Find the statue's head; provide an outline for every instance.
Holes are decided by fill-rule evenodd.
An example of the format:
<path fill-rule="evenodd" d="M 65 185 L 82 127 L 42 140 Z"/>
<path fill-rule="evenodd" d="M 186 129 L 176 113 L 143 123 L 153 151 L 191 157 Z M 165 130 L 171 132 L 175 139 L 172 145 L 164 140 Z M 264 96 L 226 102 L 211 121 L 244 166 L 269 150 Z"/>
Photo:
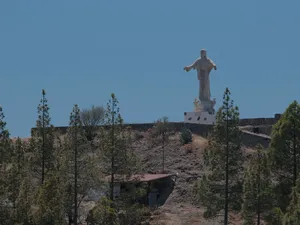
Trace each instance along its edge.
<path fill-rule="evenodd" d="M 201 56 L 201 58 L 204 57 L 206 57 L 206 50 L 204 49 L 203 48 L 200 52 Z"/>

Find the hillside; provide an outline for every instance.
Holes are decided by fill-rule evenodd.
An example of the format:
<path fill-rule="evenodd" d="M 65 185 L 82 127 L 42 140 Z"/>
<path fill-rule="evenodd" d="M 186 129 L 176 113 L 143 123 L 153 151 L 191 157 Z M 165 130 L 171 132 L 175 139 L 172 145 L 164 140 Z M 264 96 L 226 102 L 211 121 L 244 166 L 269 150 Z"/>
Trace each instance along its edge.
<path fill-rule="evenodd" d="M 187 224 L 191 225 L 196 224 L 201 224 L 212 225 L 217 224 L 216 221 L 207 221 L 202 217 L 205 208 L 193 206 L 193 187 L 196 180 L 201 177 L 202 166 L 202 153 L 207 144 L 207 140 L 201 136 L 193 135 L 192 152 L 187 152 L 181 144 L 179 133 L 177 133 L 170 137 L 170 141 L 168 145 L 165 149 L 165 169 L 167 173 L 178 173 L 174 190 L 167 200 L 165 204 L 157 209 L 153 214 L 149 224 L 156 225 L 183 225 Z M 149 146 L 145 133 L 141 132 L 139 139 L 135 142 L 134 146 L 139 157 L 141 158 L 144 172 L 151 173 L 156 173 L 161 171 L 162 167 L 162 146 L 158 145 L 153 147 Z M 238 218 L 236 224 L 240 224 Z"/>
<path fill-rule="evenodd" d="M 180 133 L 176 131 L 169 139 L 169 141 L 165 148 L 165 173 L 177 174 L 177 177 L 174 189 L 164 205 L 155 210 L 150 220 L 150 224 L 155 225 L 205 224 L 209 225 L 220 224 L 213 220 L 208 221 L 203 218 L 204 207 L 196 207 L 193 203 L 193 188 L 196 180 L 202 176 L 202 158 L 203 151 L 207 145 L 207 139 L 199 135 L 193 134 L 193 141 L 191 145 L 191 149 L 187 150 L 180 142 Z M 152 144 L 147 131 L 133 130 L 134 138 L 133 148 L 137 155 L 141 159 L 142 171 L 144 173 L 162 173 L 162 146 L 160 142 Z M 96 203 L 90 201 L 83 207 L 86 212 Z M 252 127 L 242 127 L 240 128 L 248 133 L 252 131 Z M 236 220 L 236 224 L 240 224 L 240 217 L 233 215 Z M 253 152 L 253 149 L 244 147 L 245 151 L 249 153 Z M 246 136 L 245 140 L 249 140 L 254 143 L 256 143 L 257 139 L 250 139 Z M 249 136 L 258 135 L 263 135 L 261 134 L 252 134 Z M 28 139 L 23 139 L 24 141 L 28 141 Z M 248 143 L 250 141 L 243 141 Z"/>

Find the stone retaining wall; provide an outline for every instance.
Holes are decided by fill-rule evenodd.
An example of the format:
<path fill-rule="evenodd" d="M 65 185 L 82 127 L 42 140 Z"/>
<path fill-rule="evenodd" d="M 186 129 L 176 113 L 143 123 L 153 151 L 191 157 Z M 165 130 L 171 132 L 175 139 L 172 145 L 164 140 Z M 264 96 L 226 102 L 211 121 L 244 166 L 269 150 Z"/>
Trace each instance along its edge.
<path fill-rule="evenodd" d="M 245 131 L 241 131 L 242 133 L 242 141 L 243 145 L 251 148 L 256 147 L 258 145 L 260 145 L 264 147 L 264 148 L 268 148 L 269 144 L 271 140 L 271 138 L 269 136 L 261 134 L 257 134 L 250 132 Z"/>
<path fill-rule="evenodd" d="M 186 127 L 186 128 L 190 129 L 193 134 L 196 134 L 205 137 L 207 137 L 210 132 L 212 131 L 213 127 L 213 125 L 194 124 L 189 123 L 177 122 L 170 122 L 171 125 L 176 132 L 180 132 L 182 128 Z M 242 133 L 242 141 L 243 145 L 250 147 L 254 147 L 258 144 L 260 144 L 265 147 L 268 147 L 270 140 L 269 136 L 260 134 L 258 134 L 248 131 L 241 131 Z M 126 127 L 130 127 L 134 130 L 139 131 L 145 131 L 154 126 L 154 123 L 141 123 L 139 124 L 125 124 Z M 241 120 L 243 125 L 244 124 L 251 123 L 254 127 L 259 121 L 263 122 L 264 121 L 268 123 L 272 122 L 271 118 L 269 119 L 247 119 Z M 68 127 L 56 127 L 56 129 L 60 131 L 62 134 L 66 133 Z M 32 128 L 32 132 L 34 132 L 35 128 Z"/>

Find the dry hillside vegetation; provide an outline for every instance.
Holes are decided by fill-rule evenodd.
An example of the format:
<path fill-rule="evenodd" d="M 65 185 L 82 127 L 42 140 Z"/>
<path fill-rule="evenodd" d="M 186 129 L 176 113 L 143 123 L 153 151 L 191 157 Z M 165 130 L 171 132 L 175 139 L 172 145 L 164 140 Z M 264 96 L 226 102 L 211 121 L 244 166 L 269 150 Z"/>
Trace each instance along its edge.
<path fill-rule="evenodd" d="M 164 205 L 158 208 L 153 214 L 150 220 L 150 224 L 155 225 L 184 225 L 203 224 L 210 225 L 219 224 L 218 221 L 209 220 L 209 222 L 203 218 L 203 213 L 205 209 L 202 207 L 198 207 L 193 204 L 193 187 L 197 179 L 201 177 L 202 169 L 202 155 L 204 150 L 208 143 L 206 139 L 193 134 L 192 151 L 187 151 L 185 147 L 180 144 L 180 134 L 177 133 L 171 136 L 169 142 L 165 148 L 165 172 L 170 173 L 178 173 L 174 190 L 169 197 Z M 162 171 L 162 146 L 160 145 L 150 146 L 146 133 L 142 133 L 134 145 L 138 155 L 141 159 L 144 172 L 151 173 L 157 173 Z M 240 224 L 240 218 L 235 215 L 236 224 Z"/>

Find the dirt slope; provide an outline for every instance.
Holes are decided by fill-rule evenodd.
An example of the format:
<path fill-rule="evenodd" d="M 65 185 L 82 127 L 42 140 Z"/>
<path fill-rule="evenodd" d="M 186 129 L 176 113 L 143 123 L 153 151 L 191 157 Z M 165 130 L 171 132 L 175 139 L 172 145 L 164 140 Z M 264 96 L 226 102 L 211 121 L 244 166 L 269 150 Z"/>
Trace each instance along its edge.
<path fill-rule="evenodd" d="M 165 172 L 170 173 L 178 173 L 178 176 L 174 190 L 164 205 L 155 211 L 151 219 L 150 224 L 157 225 L 191 225 L 196 224 L 211 225 L 218 224 L 217 221 L 206 221 L 203 217 L 204 208 L 193 206 L 193 187 L 196 180 L 201 177 L 202 166 L 202 154 L 204 149 L 207 145 L 207 140 L 199 136 L 193 135 L 192 152 L 187 152 L 181 144 L 179 134 L 176 134 L 170 138 L 170 141 L 165 149 Z M 151 173 L 156 173 L 162 171 L 162 147 L 161 145 L 150 147 L 146 137 L 145 137 L 138 140 L 135 144 L 136 150 L 142 161 L 144 172 Z"/>

